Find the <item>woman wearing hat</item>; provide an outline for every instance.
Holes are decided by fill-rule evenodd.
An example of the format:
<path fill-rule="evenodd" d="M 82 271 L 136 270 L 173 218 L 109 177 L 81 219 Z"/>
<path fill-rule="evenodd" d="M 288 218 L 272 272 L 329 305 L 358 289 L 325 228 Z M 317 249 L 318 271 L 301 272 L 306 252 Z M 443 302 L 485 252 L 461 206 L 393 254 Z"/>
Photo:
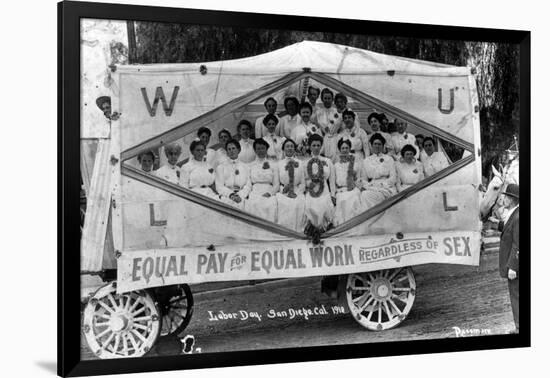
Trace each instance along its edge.
<path fill-rule="evenodd" d="M 422 164 L 415 157 L 417 151 L 415 147 L 410 144 L 407 144 L 401 148 L 400 153 L 402 157 L 396 164 L 397 182 L 396 184 L 398 192 L 400 192 L 416 184 L 424 179 L 424 173 Z"/>
<path fill-rule="evenodd" d="M 361 184 L 362 188 L 361 197 L 361 201 L 362 211 L 367 210 L 379 203 L 395 194 L 396 190 L 395 186 L 396 182 L 396 178 L 395 163 L 392 157 L 384 153 L 384 148 L 387 140 L 379 133 L 375 133 L 370 138 L 371 150 L 372 154 L 364 159 L 361 170 Z"/>
<path fill-rule="evenodd" d="M 334 218 L 334 225 L 337 226 L 354 217 L 361 212 L 361 197 L 359 188 L 361 164 L 362 160 L 350 153 L 352 142 L 347 139 L 339 139 L 338 144 L 339 156 L 337 161 L 334 165 L 336 190 L 336 206 Z"/>
<path fill-rule="evenodd" d="M 267 156 L 270 160 L 277 160 L 281 159 L 283 155 L 282 148 L 283 138 L 277 135 L 276 130 L 279 121 L 277 117 L 273 114 L 269 114 L 264 117 L 263 122 L 267 131 L 267 133 L 261 138 L 268 143 L 268 147 Z"/>
<path fill-rule="evenodd" d="M 276 194 L 277 204 L 277 223 L 288 228 L 299 232 L 303 232 L 305 225 L 305 198 L 304 194 L 305 188 L 304 165 L 304 161 L 296 158 L 296 143 L 290 139 L 286 139 L 282 145 L 284 156 L 278 163 L 278 172 L 280 184 L 280 191 Z"/>
<path fill-rule="evenodd" d="M 193 141 L 190 146 L 190 150 L 192 157 L 187 163 L 182 166 L 181 170 L 180 185 L 185 188 L 193 190 L 193 191 L 211 198 L 217 199 L 220 197 L 214 192 L 213 188 L 215 181 L 215 172 L 211 165 L 204 159 L 206 149 L 202 141 Z"/>
<path fill-rule="evenodd" d="M 216 177 L 215 181 L 217 190 L 220 196 L 221 201 L 243 210 L 245 200 L 248 196 L 251 187 L 248 166 L 238 159 L 241 148 L 239 141 L 232 139 L 226 143 L 226 148 L 228 159 L 220 164 L 216 170 Z"/>
<path fill-rule="evenodd" d="M 362 161 L 366 156 L 370 155 L 370 147 L 368 137 L 365 131 L 359 127 L 356 122 L 356 114 L 350 110 L 345 110 L 342 114 L 344 128 L 337 134 L 338 141 L 343 140 L 348 140 L 351 144 L 350 153 L 354 155 L 357 161 Z"/>
<path fill-rule="evenodd" d="M 317 134 L 314 134 L 308 138 L 309 147 L 311 151 L 311 157 L 305 161 L 306 185 L 305 208 L 305 214 L 310 224 L 317 230 L 326 230 L 333 220 L 334 212 L 334 205 L 336 198 L 334 167 L 332 161 L 328 158 L 321 156 L 320 154 L 323 143 L 323 137 Z"/>
<path fill-rule="evenodd" d="M 278 170 L 277 162 L 267 160 L 267 153 L 269 145 L 265 140 L 260 138 L 255 140 L 253 145 L 256 155 L 256 159 L 249 165 L 250 175 L 251 191 L 248 198 L 245 202 L 245 211 L 264 219 L 272 222 L 276 222 L 277 210 L 277 203 L 275 195 L 280 189 Z"/>
<path fill-rule="evenodd" d="M 449 162 L 446 156 L 440 151 L 435 151 L 435 140 L 431 137 L 425 137 L 422 143 L 424 148 L 420 155 L 421 155 L 421 160 L 424 170 L 425 176 L 428 177 L 440 171 L 449 166 Z"/>

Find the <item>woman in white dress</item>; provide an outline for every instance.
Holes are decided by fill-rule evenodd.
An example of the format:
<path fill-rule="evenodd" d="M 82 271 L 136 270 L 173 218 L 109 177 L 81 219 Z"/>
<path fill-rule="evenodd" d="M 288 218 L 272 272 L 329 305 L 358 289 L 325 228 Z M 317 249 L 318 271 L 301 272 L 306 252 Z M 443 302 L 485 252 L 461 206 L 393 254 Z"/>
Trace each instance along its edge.
<path fill-rule="evenodd" d="M 396 184 L 398 192 L 400 192 L 416 184 L 424 179 L 424 175 L 422 163 L 415 158 L 417 151 L 413 145 L 407 144 L 401 148 L 400 153 L 402 157 L 396 164 L 397 181 Z"/>
<path fill-rule="evenodd" d="M 272 115 L 277 118 L 277 125 L 275 131 L 274 130 L 275 135 L 280 136 L 280 125 L 279 118 L 276 114 L 277 108 L 277 101 L 272 97 L 265 99 L 264 106 L 267 112 L 268 113 L 261 116 L 256 119 L 255 124 L 254 134 L 255 138 L 262 138 L 268 134 L 268 130 L 266 126 L 263 121 L 266 115 Z"/>
<path fill-rule="evenodd" d="M 296 97 L 291 96 L 284 99 L 284 106 L 287 114 L 280 118 L 280 128 L 279 126 L 280 135 L 286 138 L 291 138 L 291 132 L 301 120 L 301 119 L 298 113 L 300 104 Z"/>
<path fill-rule="evenodd" d="M 389 155 L 384 153 L 384 147 L 387 140 L 379 133 L 375 133 L 370 137 L 371 150 L 372 154 L 363 161 L 361 172 L 361 184 L 362 188 L 361 197 L 361 204 L 363 211 L 367 210 L 395 194 L 396 194 L 396 175 L 394 159 Z"/>
<path fill-rule="evenodd" d="M 218 166 L 219 165 L 224 162 L 228 159 L 227 152 L 225 148 L 227 142 L 231 139 L 231 135 L 230 133 L 227 129 L 223 129 L 219 131 L 218 135 L 218 139 L 220 147 L 216 150 L 215 158 L 214 162 L 213 167 L 216 170 Z"/>
<path fill-rule="evenodd" d="M 356 114 L 350 110 L 345 110 L 342 115 L 344 126 L 338 134 L 338 141 L 343 140 L 347 140 L 351 142 L 351 152 L 355 157 L 357 161 L 363 160 L 366 156 L 370 155 L 370 144 L 366 132 L 357 125 L 355 121 L 356 119 Z"/>
<path fill-rule="evenodd" d="M 222 202 L 229 204 L 239 209 L 244 210 L 244 206 L 245 200 L 250 192 L 251 187 L 248 166 L 238 159 L 241 148 L 238 141 L 231 139 L 226 143 L 226 148 L 228 159 L 219 165 L 216 170 L 216 188 Z"/>
<path fill-rule="evenodd" d="M 334 94 L 330 89 L 324 88 L 321 93 L 321 97 L 322 105 L 317 107 L 315 115 L 315 121 L 321 129 L 324 136 L 322 154 L 330 159 L 334 159 L 337 155 L 337 134 L 340 128 L 342 120 L 334 104 Z"/>
<path fill-rule="evenodd" d="M 356 156 L 350 153 L 352 144 L 350 140 L 341 138 L 338 142 L 338 149 L 340 153 L 336 163 L 334 163 L 336 191 L 336 206 L 334 218 L 334 225 L 337 226 L 358 215 L 361 213 L 361 196 L 359 183 L 360 181 L 361 159 L 356 158 Z"/>
<path fill-rule="evenodd" d="M 282 148 L 283 138 L 276 134 L 276 128 L 279 121 L 275 115 L 269 114 L 264 117 L 263 124 L 268 132 L 261 138 L 266 141 L 269 145 L 268 149 L 267 154 L 268 159 L 273 160 L 280 160 L 283 156 Z"/>
<path fill-rule="evenodd" d="M 180 182 L 180 186 L 186 188 L 203 195 L 217 200 L 219 197 L 212 188 L 215 182 L 215 172 L 211 165 L 206 161 L 204 160 L 205 152 L 205 147 L 202 141 L 193 141 L 190 146 L 190 150 L 192 157 L 181 169 Z"/>
<path fill-rule="evenodd" d="M 216 157 L 216 151 L 208 146 L 210 141 L 212 132 L 208 127 L 200 127 L 197 132 L 197 136 L 205 147 L 205 155 L 203 159 L 211 166 L 214 166 Z"/>
<path fill-rule="evenodd" d="M 435 143 L 434 139 L 430 137 L 425 137 L 423 143 L 424 148 L 422 156 L 422 164 L 424 169 L 424 173 L 426 177 L 428 177 L 440 171 L 449 166 L 449 162 L 447 158 L 443 152 L 439 151 L 435 151 Z"/>
<path fill-rule="evenodd" d="M 314 134 L 308 139 L 311 152 L 311 157 L 305 161 L 305 176 L 306 185 L 305 208 L 305 214 L 308 221 L 308 226 L 310 225 L 320 233 L 328 229 L 332 223 L 334 215 L 334 206 L 336 199 L 334 166 L 330 159 L 320 155 L 323 141 L 323 137 Z"/>
<path fill-rule="evenodd" d="M 250 138 L 252 127 L 251 123 L 247 120 L 241 120 L 238 125 L 237 128 L 240 139 L 239 141 L 241 149 L 239 155 L 239 160 L 246 164 L 252 162 L 255 158 L 255 153 L 253 148 L 253 144 L 254 140 Z"/>
<path fill-rule="evenodd" d="M 248 198 L 245 202 L 245 211 L 261 218 L 272 222 L 276 222 L 277 216 L 277 205 L 276 194 L 280 188 L 277 162 L 267 160 L 267 153 L 269 145 L 266 141 L 260 138 L 254 141 L 254 150 L 256 153 L 256 160 L 249 164 L 250 174 L 251 191 Z"/>
<path fill-rule="evenodd" d="M 297 145 L 297 151 L 299 156 L 306 156 L 308 148 L 308 139 L 311 135 L 316 134 L 322 136 L 322 133 L 320 129 L 316 124 L 311 121 L 311 116 L 312 108 L 309 103 L 304 103 L 300 105 L 300 110 L 299 112 L 301 120 L 292 131 L 290 137 Z"/>
<path fill-rule="evenodd" d="M 394 147 L 392 141 L 392 137 L 389 133 L 381 131 L 381 116 L 377 113 L 371 113 L 367 119 L 368 123 L 371 128 L 372 134 L 378 133 L 385 139 L 385 143 L 384 152 L 392 156 L 394 152 Z M 372 148 L 372 143 L 371 146 Z"/>
<path fill-rule="evenodd" d="M 278 212 L 277 223 L 288 228 L 303 233 L 306 221 L 305 214 L 305 198 L 304 194 L 305 188 L 304 161 L 297 159 L 295 155 L 296 143 L 290 139 L 286 139 L 282 146 L 285 157 L 278 162 L 278 169 L 280 185 L 280 190 L 276 195 Z"/>
<path fill-rule="evenodd" d="M 167 160 L 166 164 L 165 164 L 158 169 L 153 172 L 156 176 L 175 184 L 179 184 L 180 176 L 180 168 L 177 164 L 180 156 L 182 152 L 182 147 L 176 143 L 165 145 L 164 150 Z"/>

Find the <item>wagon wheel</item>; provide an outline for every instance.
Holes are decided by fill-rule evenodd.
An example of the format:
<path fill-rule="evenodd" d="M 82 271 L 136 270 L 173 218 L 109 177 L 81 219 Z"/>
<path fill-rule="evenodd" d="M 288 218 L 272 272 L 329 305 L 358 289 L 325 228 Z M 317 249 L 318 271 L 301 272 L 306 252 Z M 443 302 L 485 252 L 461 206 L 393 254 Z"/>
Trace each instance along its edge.
<path fill-rule="evenodd" d="M 190 321 L 193 313 L 194 302 L 191 290 L 187 284 L 176 285 L 154 289 L 155 296 L 160 312 L 162 321 L 160 335 L 162 337 L 180 333 L 186 328 Z"/>
<path fill-rule="evenodd" d="M 120 294 L 116 294 L 116 282 L 111 282 L 97 291 L 89 300 L 84 310 L 83 331 L 89 347 L 96 356 L 103 359 L 125 357 L 140 357 L 146 354 L 152 347 L 158 338 L 160 327 L 159 311 L 151 295 L 144 290 Z"/>
<path fill-rule="evenodd" d="M 389 329 L 395 327 L 403 321 L 411 310 L 415 298 L 416 284 L 411 267 L 400 268 L 348 275 L 346 287 L 346 296 L 347 304 L 352 315 L 357 322 L 369 330 L 378 331 Z"/>

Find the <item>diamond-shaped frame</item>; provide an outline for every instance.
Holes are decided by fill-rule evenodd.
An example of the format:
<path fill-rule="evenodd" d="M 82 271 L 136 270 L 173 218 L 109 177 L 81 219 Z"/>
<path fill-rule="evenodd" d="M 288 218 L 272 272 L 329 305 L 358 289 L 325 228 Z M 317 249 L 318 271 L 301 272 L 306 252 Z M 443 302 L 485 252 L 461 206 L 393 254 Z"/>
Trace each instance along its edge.
<path fill-rule="evenodd" d="M 126 150 L 121 153 L 121 174 L 174 195 L 249 224 L 285 236 L 297 239 L 307 239 L 306 235 L 287 228 L 198 193 L 141 171 L 125 162 L 144 151 L 168 144 L 196 131 L 201 127 L 206 126 L 230 113 L 254 101 L 276 92 L 285 87 L 303 79 L 309 78 L 338 91 L 360 103 L 379 110 L 389 114 L 394 114 L 408 122 L 462 148 L 472 154 L 459 160 L 442 170 L 407 189 L 394 195 L 373 207 L 333 229 L 324 233 L 323 238 L 334 236 L 350 229 L 385 211 L 397 203 L 474 162 L 474 145 L 410 114 L 348 85 L 323 73 L 313 72 L 306 68 L 301 72 L 293 72 L 273 82 L 230 101 L 210 111 Z"/>

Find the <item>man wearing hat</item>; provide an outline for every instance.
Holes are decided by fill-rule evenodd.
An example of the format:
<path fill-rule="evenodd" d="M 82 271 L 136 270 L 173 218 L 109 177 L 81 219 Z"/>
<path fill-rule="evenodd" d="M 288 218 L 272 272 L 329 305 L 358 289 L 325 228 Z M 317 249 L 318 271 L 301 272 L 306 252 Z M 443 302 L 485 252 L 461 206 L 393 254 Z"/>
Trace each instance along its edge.
<path fill-rule="evenodd" d="M 498 230 L 502 232 L 501 236 L 499 254 L 499 269 L 501 277 L 508 279 L 508 285 L 513 316 L 516 330 L 511 333 L 519 333 L 519 277 L 518 273 L 519 267 L 519 185 L 511 183 L 507 185 L 506 189 L 502 194 L 503 205 L 508 210 L 503 220 L 498 223 Z"/>

